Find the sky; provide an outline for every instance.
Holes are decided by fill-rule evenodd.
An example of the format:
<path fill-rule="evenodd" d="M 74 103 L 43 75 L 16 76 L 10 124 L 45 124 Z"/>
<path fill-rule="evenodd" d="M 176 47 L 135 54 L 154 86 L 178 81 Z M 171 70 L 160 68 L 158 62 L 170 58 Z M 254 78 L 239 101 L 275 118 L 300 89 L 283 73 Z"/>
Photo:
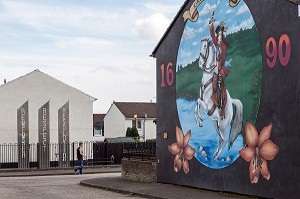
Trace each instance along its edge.
<path fill-rule="evenodd" d="M 209 27 L 209 21 L 211 17 L 213 12 L 215 11 L 214 17 L 215 21 L 214 25 L 216 29 L 218 24 L 222 21 L 226 21 L 225 26 L 229 28 L 225 35 L 239 31 L 241 29 L 245 29 L 252 28 L 255 24 L 250 11 L 244 1 L 240 1 L 240 2 L 237 6 L 233 8 L 229 6 L 227 0 L 220 0 L 220 3 L 218 4 L 219 0 L 205 0 L 198 8 L 199 16 L 198 20 L 195 22 L 188 21 L 186 25 L 182 36 L 177 59 L 177 65 L 181 65 L 184 67 L 188 64 L 194 61 L 199 57 L 200 51 L 200 40 L 204 37 L 210 36 Z"/>
<path fill-rule="evenodd" d="M 112 101 L 125 102 L 156 102 L 156 68 L 155 59 L 149 56 L 159 41 L 184 2 L 184 0 L 62 0 L 47 1 L 43 0 L 0 0 L 0 85 L 6 78 L 7 82 L 24 75 L 37 69 L 78 89 L 98 99 L 94 104 L 94 113 L 107 113 Z"/>

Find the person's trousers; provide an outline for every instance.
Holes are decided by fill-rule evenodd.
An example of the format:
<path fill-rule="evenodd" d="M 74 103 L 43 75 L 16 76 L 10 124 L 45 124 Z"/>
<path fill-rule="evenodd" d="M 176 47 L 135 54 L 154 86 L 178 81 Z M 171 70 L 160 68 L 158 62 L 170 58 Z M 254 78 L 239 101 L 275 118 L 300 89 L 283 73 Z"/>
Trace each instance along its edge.
<path fill-rule="evenodd" d="M 78 169 L 79 171 L 79 173 L 82 174 L 83 164 L 83 160 L 81 157 L 78 161 L 78 166 L 75 170 L 75 173 Z"/>

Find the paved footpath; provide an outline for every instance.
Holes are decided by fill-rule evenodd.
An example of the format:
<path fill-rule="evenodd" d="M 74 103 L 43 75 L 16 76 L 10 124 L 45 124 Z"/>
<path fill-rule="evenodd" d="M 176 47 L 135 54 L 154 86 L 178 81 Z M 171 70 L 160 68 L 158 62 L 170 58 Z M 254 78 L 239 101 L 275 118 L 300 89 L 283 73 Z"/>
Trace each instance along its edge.
<path fill-rule="evenodd" d="M 12 177 L 31 176 L 39 176 L 58 175 L 74 175 L 74 169 L 72 168 L 53 168 L 49 169 L 0 169 L 0 177 Z M 89 167 L 84 167 L 83 172 L 85 174 L 105 173 L 117 173 L 121 172 L 121 166 L 119 165 L 111 165 L 107 166 Z"/>
<path fill-rule="evenodd" d="M 113 176 L 115 177 L 110 177 L 90 179 L 81 181 L 80 184 L 86 186 L 98 188 L 111 191 L 127 194 L 134 195 L 147 198 L 166 199 L 185 199 L 183 198 L 192 199 L 228 199 L 241 198 L 245 199 L 254 198 L 254 197 L 245 196 L 233 194 L 218 192 L 199 189 L 193 188 L 174 185 L 158 183 L 142 183 L 127 181 L 122 179 L 121 176 Z"/>
<path fill-rule="evenodd" d="M 107 191 L 100 189 L 95 189 L 88 187 L 80 186 L 79 182 L 82 180 L 92 178 L 103 178 L 115 176 L 119 176 L 119 173 L 104 173 L 100 174 L 68 175 L 34 176 L 10 177 L 0 177 L 0 199 L 66 199 L 99 199 L 103 198 L 118 199 L 133 199 L 138 198 L 132 196 L 114 192 Z"/>
<path fill-rule="evenodd" d="M 218 192 L 181 186 L 158 183 L 141 183 L 126 181 L 121 178 L 121 165 L 116 165 L 114 166 L 90 167 L 85 167 L 83 171 L 84 175 L 75 175 L 73 168 L 63 168 L 65 169 L 52 168 L 49 170 L 25 169 L 8 169 L 6 170 L 0 169 L 0 199 L 5 198 L 25 198 L 23 199 L 54 198 L 124 198 L 136 196 L 144 198 L 171 199 L 181 199 L 185 198 L 192 199 L 228 199 L 241 198 L 246 199 L 259 197 L 252 197 L 240 195 Z M 36 191 L 34 190 L 39 190 L 38 195 L 35 195 Z M 121 195 L 109 195 L 112 194 L 119 194 L 122 193 Z M 28 195 L 23 195 L 23 193 L 30 194 Z"/>

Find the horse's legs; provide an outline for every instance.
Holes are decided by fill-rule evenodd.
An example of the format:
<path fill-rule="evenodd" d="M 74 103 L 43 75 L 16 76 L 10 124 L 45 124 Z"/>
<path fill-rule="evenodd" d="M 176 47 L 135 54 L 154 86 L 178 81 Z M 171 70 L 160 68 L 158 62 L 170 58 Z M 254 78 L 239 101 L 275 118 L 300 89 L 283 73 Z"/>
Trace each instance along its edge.
<path fill-rule="evenodd" d="M 218 147 L 218 151 L 215 157 L 214 156 L 214 160 L 217 160 L 220 156 L 221 155 L 223 150 L 226 145 L 227 141 L 226 142 L 225 130 L 223 131 L 219 130 L 219 146 L 221 147 Z"/>
<path fill-rule="evenodd" d="M 219 152 L 221 140 L 219 137 L 218 146 L 216 150 L 213 154 L 214 159 L 217 160 L 215 158 Z"/>
<path fill-rule="evenodd" d="M 215 159 L 218 159 L 221 155 L 223 151 L 223 150 L 227 143 L 227 139 L 225 135 L 226 131 L 226 130 L 230 124 L 231 121 L 233 116 L 233 112 L 231 99 L 229 95 L 228 95 L 227 99 L 228 99 L 225 111 L 226 113 L 226 118 L 225 118 L 222 120 L 219 119 L 218 128 L 219 126 L 220 145 L 219 150 L 215 157 Z"/>
<path fill-rule="evenodd" d="M 201 106 L 200 105 L 200 99 L 198 98 L 196 106 L 194 110 L 194 115 L 196 122 L 196 124 L 200 127 L 202 127 L 202 123 L 203 119 L 201 114 L 200 111 Z"/>
<path fill-rule="evenodd" d="M 220 137 L 218 122 L 215 120 L 213 120 L 214 125 L 217 133 L 218 133 L 219 140 L 218 141 L 218 146 L 216 150 L 213 154 L 214 158 L 216 156 L 219 151 L 220 145 L 221 135 Z"/>

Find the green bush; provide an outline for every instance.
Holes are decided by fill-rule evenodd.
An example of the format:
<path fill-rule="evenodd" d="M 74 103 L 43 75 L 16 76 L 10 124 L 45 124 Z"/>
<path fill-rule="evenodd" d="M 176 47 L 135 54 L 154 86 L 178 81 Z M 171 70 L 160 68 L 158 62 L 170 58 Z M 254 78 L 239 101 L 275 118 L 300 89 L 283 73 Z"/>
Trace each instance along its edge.
<path fill-rule="evenodd" d="M 137 127 L 131 127 L 133 128 L 128 127 L 126 131 L 126 137 L 132 137 L 138 141 L 140 138 L 138 132 L 139 131 L 135 128 Z"/>

